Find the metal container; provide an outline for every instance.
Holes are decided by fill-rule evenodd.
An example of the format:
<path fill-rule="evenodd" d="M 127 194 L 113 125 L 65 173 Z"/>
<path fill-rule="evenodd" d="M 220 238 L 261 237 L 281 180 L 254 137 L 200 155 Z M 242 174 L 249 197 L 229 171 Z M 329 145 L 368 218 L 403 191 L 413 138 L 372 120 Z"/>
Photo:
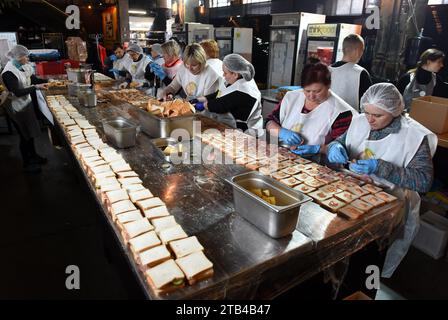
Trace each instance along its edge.
<path fill-rule="evenodd" d="M 80 68 L 78 69 L 68 68 L 66 71 L 68 79 L 69 80 L 76 83 L 82 83 L 87 84 L 85 83 L 90 83 L 90 78 L 92 71 L 91 69 L 84 69 Z"/>
<path fill-rule="evenodd" d="M 179 162 L 180 164 L 184 160 L 189 160 L 192 155 L 193 150 L 190 141 L 184 141 L 180 142 L 176 139 L 169 137 L 167 138 L 162 138 L 152 139 L 151 142 L 159 149 L 160 153 L 166 161 L 170 162 L 175 163 Z M 170 153 L 166 153 L 165 150 L 168 146 L 175 148 L 178 152 Z"/>
<path fill-rule="evenodd" d="M 68 90 L 68 94 L 71 96 L 77 96 L 78 92 L 78 83 L 76 83 L 70 82 L 72 83 L 68 83 L 67 86 Z"/>
<path fill-rule="evenodd" d="M 311 198 L 296 190 L 294 190 L 271 178 L 263 175 L 257 172 L 249 172 L 232 177 L 233 178 L 227 180 L 233 187 L 233 192 L 235 211 L 264 232 L 273 238 L 278 238 L 286 236 L 292 233 L 296 227 L 301 205 L 312 200 Z M 272 196 L 276 197 L 276 205 L 270 204 L 250 191 L 255 189 L 269 190 Z"/>
<path fill-rule="evenodd" d="M 131 122 L 121 117 L 110 120 L 103 121 L 103 128 L 109 142 L 119 148 L 126 148 L 131 147 L 135 145 L 136 135 L 137 126 Z"/>
<path fill-rule="evenodd" d="M 95 91 L 91 90 L 87 90 L 85 94 L 85 107 L 96 107 L 97 103 L 97 97 Z"/>
<path fill-rule="evenodd" d="M 194 120 L 197 118 L 193 115 L 167 118 L 163 118 L 155 116 L 145 110 L 139 109 L 138 113 L 142 131 L 152 137 L 157 138 L 163 138 L 170 137 L 173 130 L 178 129 L 183 129 L 187 131 L 190 137 L 190 140 L 193 139 L 196 131 L 194 127 Z"/>

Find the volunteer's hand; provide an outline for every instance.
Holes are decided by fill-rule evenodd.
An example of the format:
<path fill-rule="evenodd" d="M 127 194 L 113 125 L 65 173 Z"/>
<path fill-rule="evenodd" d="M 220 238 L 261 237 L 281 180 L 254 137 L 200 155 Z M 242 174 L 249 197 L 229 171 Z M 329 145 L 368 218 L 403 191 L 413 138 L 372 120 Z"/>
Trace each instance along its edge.
<path fill-rule="evenodd" d="M 311 155 L 318 154 L 320 150 L 320 145 L 302 145 L 300 146 L 299 146 L 295 149 L 290 150 L 291 152 L 301 156 L 304 155 Z"/>
<path fill-rule="evenodd" d="M 360 174 L 364 174 L 368 175 L 372 174 L 376 172 L 378 168 L 378 160 L 376 159 L 371 159 L 367 160 L 357 160 L 356 163 L 352 163 L 348 166 L 350 170 Z"/>
<path fill-rule="evenodd" d="M 162 80 L 166 77 L 166 74 L 163 68 L 163 67 L 156 63 L 151 63 L 150 65 L 150 69 L 156 76 Z"/>
<path fill-rule="evenodd" d="M 119 74 L 119 70 L 114 68 L 110 69 L 109 68 L 109 72 L 116 74 Z"/>
<path fill-rule="evenodd" d="M 37 84 L 35 85 L 36 89 L 41 90 L 46 90 L 48 89 L 48 85 L 45 83 L 41 83 L 43 84 Z"/>
<path fill-rule="evenodd" d="M 345 149 L 340 143 L 335 143 L 330 145 L 327 152 L 327 156 L 330 163 L 345 164 L 347 163 L 349 158 Z"/>
<path fill-rule="evenodd" d="M 118 59 L 116 55 L 114 54 L 113 53 L 110 57 L 110 60 L 113 62 L 117 60 Z"/>
<path fill-rule="evenodd" d="M 123 89 L 127 88 L 129 84 L 126 82 L 124 82 L 119 85 L 119 89 Z"/>
<path fill-rule="evenodd" d="M 300 135 L 296 132 L 283 128 L 281 128 L 279 134 L 279 139 L 285 143 L 289 145 L 300 145 L 303 141 Z"/>
<path fill-rule="evenodd" d="M 204 103 L 208 101 L 206 97 L 202 96 L 200 97 L 198 97 L 197 100 L 199 102 Z"/>
<path fill-rule="evenodd" d="M 168 93 L 164 95 L 163 100 L 165 101 L 169 101 L 173 100 L 173 95 L 170 93 Z"/>

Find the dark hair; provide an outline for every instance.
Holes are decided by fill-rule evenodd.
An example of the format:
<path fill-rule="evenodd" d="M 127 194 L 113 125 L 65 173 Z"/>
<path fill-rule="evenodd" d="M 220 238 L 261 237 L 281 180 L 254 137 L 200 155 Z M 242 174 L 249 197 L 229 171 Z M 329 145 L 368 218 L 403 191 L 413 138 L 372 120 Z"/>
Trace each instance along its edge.
<path fill-rule="evenodd" d="M 346 54 L 352 51 L 353 51 L 359 47 L 361 47 L 364 45 L 364 41 L 362 37 L 360 35 L 356 34 L 351 34 L 344 38 L 343 43 L 343 53 Z"/>
<path fill-rule="evenodd" d="M 113 49 L 114 53 L 116 49 L 117 50 L 119 48 L 123 49 L 123 48 L 122 44 L 118 43 L 116 43 L 113 45 Z"/>
<path fill-rule="evenodd" d="M 320 62 L 316 63 L 310 63 L 304 66 L 301 76 L 301 86 L 304 87 L 310 85 L 314 83 L 321 83 L 329 87 L 331 83 L 331 75 L 330 71 L 326 65 Z"/>
<path fill-rule="evenodd" d="M 442 58 L 443 59 L 445 58 L 445 54 L 441 51 L 436 49 L 428 49 L 422 53 L 420 57 L 420 61 L 418 62 L 418 66 L 422 66 L 426 64 L 429 61 L 436 61 Z"/>

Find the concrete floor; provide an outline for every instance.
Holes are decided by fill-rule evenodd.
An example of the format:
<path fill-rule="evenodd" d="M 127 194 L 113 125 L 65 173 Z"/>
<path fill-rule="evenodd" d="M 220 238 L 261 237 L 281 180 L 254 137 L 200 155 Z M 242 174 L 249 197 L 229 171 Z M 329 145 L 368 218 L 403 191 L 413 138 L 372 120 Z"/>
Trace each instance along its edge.
<path fill-rule="evenodd" d="M 143 298 L 141 292 L 124 262 L 120 260 L 120 254 L 109 231 L 104 226 L 104 219 L 99 211 L 93 198 L 66 150 L 58 150 L 51 146 L 45 133 L 38 139 L 38 152 L 49 159 L 41 174 L 33 175 L 22 173 L 21 162 L 18 147 L 18 136 L 8 134 L 4 122 L 0 120 L 0 189 L 2 225 L 0 236 L 0 247 L 2 254 L 0 269 L 0 299 L 118 299 Z M 415 249 L 412 249 L 393 278 L 386 281 L 377 299 L 395 299 L 403 297 L 407 299 L 448 299 L 448 261 L 436 261 Z M 67 275 L 65 271 L 68 265 L 77 265 L 80 269 L 80 290 L 68 290 L 65 286 Z M 288 294 L 288 299 L 300 297 Z"/>

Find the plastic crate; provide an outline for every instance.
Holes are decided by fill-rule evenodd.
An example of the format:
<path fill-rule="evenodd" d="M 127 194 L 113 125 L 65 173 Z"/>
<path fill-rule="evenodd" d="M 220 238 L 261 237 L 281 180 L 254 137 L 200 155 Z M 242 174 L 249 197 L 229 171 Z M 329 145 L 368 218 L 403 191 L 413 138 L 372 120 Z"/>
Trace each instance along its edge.
<path fill-rule="evenodd" d="M 74 60 L 64 59 L 66 60 L 52 61 L 36 62 L 36 76 L 52 75 L 65 74 L 66 72 L 64 66 L 65 63 L 70 63 L 72 68 L 73 67 L 75 68 L 79 67 L 79 62 Z"/>

